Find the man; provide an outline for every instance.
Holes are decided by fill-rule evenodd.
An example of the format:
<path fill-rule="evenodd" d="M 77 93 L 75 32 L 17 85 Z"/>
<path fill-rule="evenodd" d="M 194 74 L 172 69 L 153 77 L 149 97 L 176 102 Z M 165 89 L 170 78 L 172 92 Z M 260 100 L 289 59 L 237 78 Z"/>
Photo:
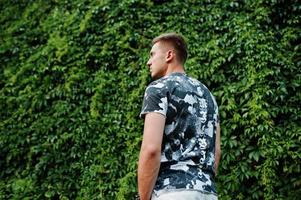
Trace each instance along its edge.
<path fill-rule="evenodd" d="M 216 174 L 220 158 L 220 132 L 218 116 L 218 107 L 214 98 L 208 89 L 200 82 L 186 75 L 183 67 L 187 57 L 187 49 L 186 44 L 182 36 L 174 33 L 167 33 L 159 36 L 154 39 L 152 48 L 150 52 L 150 57 L 147 63 L 152 77 L 155 80 L 146 88 L 142 110 L 140 115 L 144 120 L 144 130 L 138 165 L 138 188 L 140 200 L 186 200 L 217 199 L 216 187 L 213 179 Z"/>

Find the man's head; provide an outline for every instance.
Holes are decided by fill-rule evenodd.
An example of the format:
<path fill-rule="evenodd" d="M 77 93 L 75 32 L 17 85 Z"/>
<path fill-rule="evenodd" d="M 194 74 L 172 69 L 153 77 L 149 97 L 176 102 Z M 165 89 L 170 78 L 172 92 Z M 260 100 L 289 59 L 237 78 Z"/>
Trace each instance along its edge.
<path fill-rule="evenodd" d="M 177 56 L 176 57 L 179 62 L 183 65 L 184 65 L 187 58 L 187 45 L 184 39 L 181 35 L 174 33 L 164 33 L 166 34 L 162 34 L 152 40 L 153 45 L 158 42 L 166 43 L 166 45 L 170 45 L 174 50 Z"/>
<path fill-rule="evenodd" d="M 185 41 L 183 37 L 175 33 L 165 33 L 153 39 L 152 44 L 153 44 L 152 48 L 150 52 L 150 58 L 147 63 L 149 67 L 151 72 L 151 76 L 156 79 L 166 75 L 167 71 L 170 70 L 168 67 L 180 66 L 183 67 L 187 58 L 187 46 Z"/>

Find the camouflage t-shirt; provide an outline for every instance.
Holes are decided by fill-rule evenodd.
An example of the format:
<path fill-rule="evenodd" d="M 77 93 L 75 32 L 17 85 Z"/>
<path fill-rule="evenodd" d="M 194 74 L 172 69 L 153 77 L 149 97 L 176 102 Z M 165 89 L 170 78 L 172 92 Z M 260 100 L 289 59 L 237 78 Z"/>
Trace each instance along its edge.
<path fill-rule="evenodd" d="M 142 110 L 139 116 L 143 118 L 146 113 L 156 112 L 166 116 L 166 120 L 162 146 L 160 171 L 155 185 L 154 192 L 158 194 L 163 191 L 178 189 L 186 189 L 197 190 L 202 192 L 216 194 L 216 187 L 213 179 L 214 175 L 215 149 L 216 126 L 218 122 L 218 106 L 213 96 L 207 88 L 200 82 L 182 73 L 173 73 L 168 76 L 163 77 L 151 83 L 147 88 L 145 92 Z"/>

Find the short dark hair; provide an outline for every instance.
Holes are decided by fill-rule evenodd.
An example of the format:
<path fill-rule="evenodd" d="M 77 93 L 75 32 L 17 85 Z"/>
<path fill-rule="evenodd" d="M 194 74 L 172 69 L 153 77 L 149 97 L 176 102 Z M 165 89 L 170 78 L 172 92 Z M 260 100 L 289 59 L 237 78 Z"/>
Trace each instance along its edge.
<path fill-rule="evenodd" d="M 174 48 L 176 52 L 178 59 L 182 64 L 184 64 L 187 58 L 188 53 L 187 52 L 187 45 L 183 36 L 180 35 L 172 32 L 173 33 L 165 33 L 158 36 L 153 39 L 152 43 L 154 44 L 160 41 L 167 42 L 171 44 Z"/>

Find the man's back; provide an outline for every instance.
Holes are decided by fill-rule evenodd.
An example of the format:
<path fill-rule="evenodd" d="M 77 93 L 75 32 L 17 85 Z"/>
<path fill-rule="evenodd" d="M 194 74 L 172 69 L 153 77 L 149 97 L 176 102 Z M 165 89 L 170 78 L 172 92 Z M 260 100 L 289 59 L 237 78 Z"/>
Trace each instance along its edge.
<path fill-rule="evenodd" d="M 154 190 L 157 195 L 167 190 L 184 189 L 196 190 L 202 192 L 216 194 L 216 189 L 213 181 L 214 171 L 214 160 L 215 138 L 216 126 L 218 122 L 218 108 L 214 98 L 206 87 L 200 82 L 181 73 L 173 73 L 155 81 L 148 86 L 145 95 L 143 107 L 141 114 L 142 116 L 150 112 L 155 112 L 163 114 L 166 118 L 161 155 L 161 164 L 159 173 Z"/>

